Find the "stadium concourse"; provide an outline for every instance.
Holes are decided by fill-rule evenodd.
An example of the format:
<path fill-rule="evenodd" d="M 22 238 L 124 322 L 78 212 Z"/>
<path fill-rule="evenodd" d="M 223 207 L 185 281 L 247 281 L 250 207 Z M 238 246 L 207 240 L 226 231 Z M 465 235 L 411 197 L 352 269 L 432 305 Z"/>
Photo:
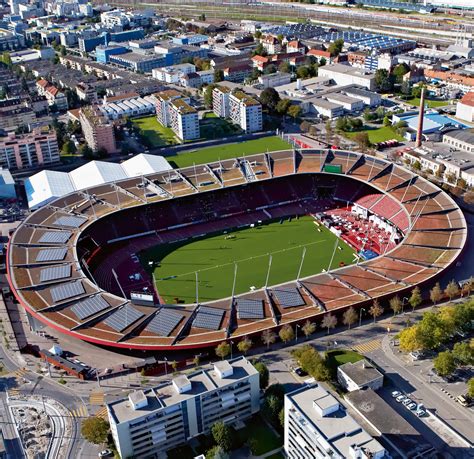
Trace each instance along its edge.
<path fill-rule="evenodd" d="M 454 263 L 466 243 L 467 229 L 463 214 L 451 198 L 433 184 L 394 164 L 373 157 L 344 151 L 288 150 L 245 157 L 123 180 L 99 186 L 58 199 L 30 215 L 13 234 L 9 242 L 7 267 L 10 285 L 17 299 L 30 313 L 53 328 L 81 339 L 107 346 L 148 350 L 185 349 L 213 346 L 222 341 L 260 333 L 264 330 L 311 319 L 320 320 L 327 311 L 338 313 L 350 306 L 360 307 L 373 301 L 411 290 L 416 285 L 426 283 Z M 160 304 L 149 274 L 139 264 L 136 252 L 147 247 L 274 218 L 309 213 L 319 215 L 320 220 L 331 219 L 339 235 L 359 250 L 369 247 L 377 256 L 365 261 L 283 284 L 204 304 Z M 141 292 L 154 292 L 154 305 L 130 299 L 130 275 L 138 270 Z"/>

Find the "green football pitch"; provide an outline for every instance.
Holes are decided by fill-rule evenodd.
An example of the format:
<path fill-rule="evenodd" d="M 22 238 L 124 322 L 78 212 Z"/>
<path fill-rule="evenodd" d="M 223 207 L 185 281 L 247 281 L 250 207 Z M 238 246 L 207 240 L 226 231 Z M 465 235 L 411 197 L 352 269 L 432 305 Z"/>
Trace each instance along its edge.
<path fill-rule="evenodd" d="M 196 301 L 196 271 L 198 279 L 198 293 L 199 301 L 209 301 L 231 296 L 235 269 L 237 264 L 235 294 L 247 292 L 253 287 L 260 288 L 265 285 L 271 253 L 272 259 L 268 282 L 269 286 L 296 279 L 305 246 L 306 251 L 300 277 L 316 274 L 328 269 L 331 258 L 334 253 L 331 269 L 339 267 L 341 262 L 347 265 L 352 263 L 354 251 L 341 240 L 336 244 L 336 236 L 324 227 L 316 225 L 312 216 L 304 217 L 267 222 L 253 228 L 248 227 L 212 234 L 186 241 L 160 245 L 138 254 L 143 265 L 147 270 L 151 260 L 155 263 L 154 276 L 158 291 L 163 300 L 169 303 L 182 302 L 191 303 Z"/>

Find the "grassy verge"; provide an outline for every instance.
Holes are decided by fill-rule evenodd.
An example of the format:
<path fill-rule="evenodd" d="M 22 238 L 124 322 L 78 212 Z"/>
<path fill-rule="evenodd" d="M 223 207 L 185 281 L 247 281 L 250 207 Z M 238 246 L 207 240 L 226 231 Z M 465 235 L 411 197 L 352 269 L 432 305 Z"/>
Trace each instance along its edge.
<path fill-rule="evenodd" d="M 373 127 L 365 126 L 364 129 L 354 132 L 347 132 L 343 134 L 350 139 L 354 137 L 358 133 L 363 132 L 367 132 L 369 137 L 369 141 L 373 144 L 390 140 L 395 139 L 403 142 L 404 138 L 398 134 L 389 126 Z"/>
<path fill-rule="evenodd" d="M 253 454 L 257 456 L 262 455 L 270 451 L 277 449 L 283 445 L 283 438 L 277 436 L 267 424 L 260 416 L 256 416 L 245 422 L 246 426 L 245 428 L 237 431 L 236 433 L 240 438 L 243 443 L 254 440 L 255 450 Z"/>
<path fill-rule="evenodd" d="M 429 99 L 425 98 L 425 104 L 430 108 L 435 108 L 444 106 L 449 105 L 449 100 L 447 100 Z M 410 98 L 412 99 L 405 100 L 405 102 L 415 107 L 419 107 L 420 103 L 420 98 Z"/>
<path fill-rule="evenodd" d="M 132 119 L 132 123 L 139 128 L 141 138 L 144 144 L 151 148 L 156 148 L 179 143 L 175 136 L 174 132 L 169 128 L 162 126 L 157 120 L 155 116 L 149 116 L 145 117 Z"/>
<path fill-rule="evenodd" d="M 326 364 L 330 369 L 334 377 L 337 371 L 337 367 L 344 364 L 349 362 L 354 363 L 365 358 L 357 352 L 350 350 L 333 350 L 328 352 L 327 351 Z"/>

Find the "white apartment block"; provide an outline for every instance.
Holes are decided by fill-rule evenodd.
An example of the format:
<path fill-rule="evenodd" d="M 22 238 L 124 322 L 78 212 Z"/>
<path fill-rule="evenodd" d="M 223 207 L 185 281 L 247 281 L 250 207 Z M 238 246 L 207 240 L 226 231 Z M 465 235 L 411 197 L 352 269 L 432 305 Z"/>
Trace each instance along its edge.
<path fill-rule="evenodd" d="M 318 384 L 307 386 L 285 395 L 285 403 L 284 450 L 288 459 L 342 459 L 346 458 L 359 459 L 377 459 L 389 456 L 383 446 L 370 435 L 352 418 L 331 394 Z"/>
<path fill-rule="evenodd" d="M 228 361 L 222 361 L 185 376 L 180 376 L 155 388 L 133 392 L 127 398 L 107 404 L 107 409 L 112 435 L 118 451 L 121 457 L 152 458 L 166 458 L 166 451 L 202 434 L 208 434 L 213 424 L 218 421 L 232 424 L 246 419 L 259 411 L 259 373 L 247 359 L 241 357 Z"/>
<path fill-rule="evenodd" d="M 185 141 L 198 139 L 200 136 L 199 119 L 197 110 L 190 106 L 185 100 L 180 98 L 172 100 L 169 104 L 169 115 L 170 127 L 180 140 Z"/>
<path fill-rule="evenodd" d="M 189 102 L 189 98 L 186 98 L 181 92 L 171 89 L 155 94 L 156 101 L 156 109 L 157 121 L 164 126 L 168 127 L 170 126 L 169 111 L 169 106 L 170 102 L 176 99 L 183 99 L 187 103 Z"/>
<path fill-rule="evenodd" d="M 229 108 L 231 121 L 235 124 L 239 125 L 245 133 L 249 133 L 261 131 L 263 126 L 262 119 L 262 106 L 257 100 L 240 91 L 233 91 L 229 97 Z"/>
<path fill-rule="evenodd" d="M 230 118 L 229 103 L 230 89 L 224 86 L 220 86 L 213 89 L 212 95 L 213 103 L 213 111 L 218 117 L 225 118 Z"/>

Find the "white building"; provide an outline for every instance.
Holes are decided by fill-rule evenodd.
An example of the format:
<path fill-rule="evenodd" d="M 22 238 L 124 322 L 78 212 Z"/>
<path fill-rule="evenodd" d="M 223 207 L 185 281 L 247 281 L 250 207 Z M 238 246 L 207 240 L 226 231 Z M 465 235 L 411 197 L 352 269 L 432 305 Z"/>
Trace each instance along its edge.
<path fill-rule="evenodd" d="M 470 92 L 465 94 L 461 100 L 457 103 L 456 108 L 456 117 L 462 120 L 472 123 L 474 122 L 474 92 Z"/>
<path fill-rule="evenodd" d="M 133 117 L 156 113 L 156 98 L 153 96 L 146 96 L 144 97 L 134 97 L 114 102 L 108 102 L 106 98 L 104 98 L 102 105 L 99 106 L 100 111 L 110 120 L 120 119 L 126 117 Z"/>
<path fill-rule="evenodd" d="M 372 91 L 368 91 L 364 89 L 352 87 L 343 91 L 347 96 L 353 97 L 362 101 L 366 105 L 370 107 L 376 107 L 380 105 L 382 100 L 380 94 Z"/>
<path fill-rule="evenodd" d="M 375 75 L 362 69 L 355 68 L 347 65 L 339 64 L 331 64 L 320 67 L 318 73 L 318 77 L 328 78 L 334 81 L 338 85 L 342 86 L 349 85 L 357 85 L 370 90 L 375 90 Z"/>
<path fill-rule="evenodd" d="M 192 107 L 182 98 L 171 100 L 168 106 L 170 127 L 180 140 L 185 141 L 198 139 L 200 136 L 199 119 L 197 110 Z"/>
<path fill-rule="evenodd" d="M 341 105 L 346 111 L 351 112 L 361 111 L 364 107 L 363 101 L 357 98 L 339 93 L 330 93 L 325 97 L 329 101 Z"/>
<path fill-rule="evenodd" d="M 272 87 L 272 88 L 284 85 L 291 83 L 291 74 L 283 72 L 277 72 L 272 74 L 265 74 L 258 77 L 258 82 L 264 87 L 262 88 L 267 88 Z"/>
<path fill-rule="evenodd" d="M 3 169 L 5 168 L 0 167 L 0 199 L 13 199 L 17 198 L 15 186 L 15 182 L 11 173 L 8 169 Z"/>
<path fill-rule="evenodd" d="M 377 390 L 383 386 L 383 374 L 379 371 L 371 364 L 367 360 L 363 359 L 355 363 L 349 362 L 339 366 L 337 370 L 337 379 L 341 386 L 347 391 L 351 392 L 357 390 L 362 390 L 368 388 L 375 390 Z"/>
<path fill-rule="evenodd" d="M 332 395 L 319 385 L 303 387 L 285 395 L 284 411 L 285 415 L 284 438 L 284 450 L 288 459 L 341 459 L 345 458 L 362 459 L 376 459 L 383 458 L 387 453 L 383 446 L 364 430 L 345 410 Z"/>
<path fill-rule="evenodd" d="M 255 99 L 241 91 L 237 90 L 232 92 L 229 97 L 229 105 L 230 117 L 233 123 L 238 125 L 247 133 L 257 132 L 262 130 L 263 125 L 262 118 L 262 105 Z"/>
<path fill-rule="evenodd" d="M 141 390 L 131 393 L 128 398 L 107 404 L 107 409 L 112 435 L 118 451 L 121 457 L 166 457 L 166 451 L 202 434 L 208 434 L 213 424 L 218 421 L 233 424 L 246 419 L 259 411 L 260 399 L 259 374 L 249 361 L 242 357 L 233 360 L 220 362 L 187 375 L 182 375 L 153 389 Z"/>
<path fill-rule="evenodd" d="M 178 84 L 181 77 L 190 73 L 196 72 L 196 68 L 194 64 L 186 63 L 165 67 L 156 68 L 152 70 L 152 77 L 160 81 L 167 83 L 174 84 Z"/>
<path fill-rule="evenodd" d="M 312 111 L 322 116 L 332 119 L 344 115 L 344 107 L 339 103 L 335 103 L 325 99 L 321 98 L 315 98 L 310 100 L 311 111 Z"/>
<path fill-rule="evenodd" d="M 229 98 L 231 90 L 225 86 L 219 86 L 214 88 L 212 93 L 213 99 L 213 111 L 217 116 L 222 118 L 226 118 L 230 117 L 229 104 Z"/>

